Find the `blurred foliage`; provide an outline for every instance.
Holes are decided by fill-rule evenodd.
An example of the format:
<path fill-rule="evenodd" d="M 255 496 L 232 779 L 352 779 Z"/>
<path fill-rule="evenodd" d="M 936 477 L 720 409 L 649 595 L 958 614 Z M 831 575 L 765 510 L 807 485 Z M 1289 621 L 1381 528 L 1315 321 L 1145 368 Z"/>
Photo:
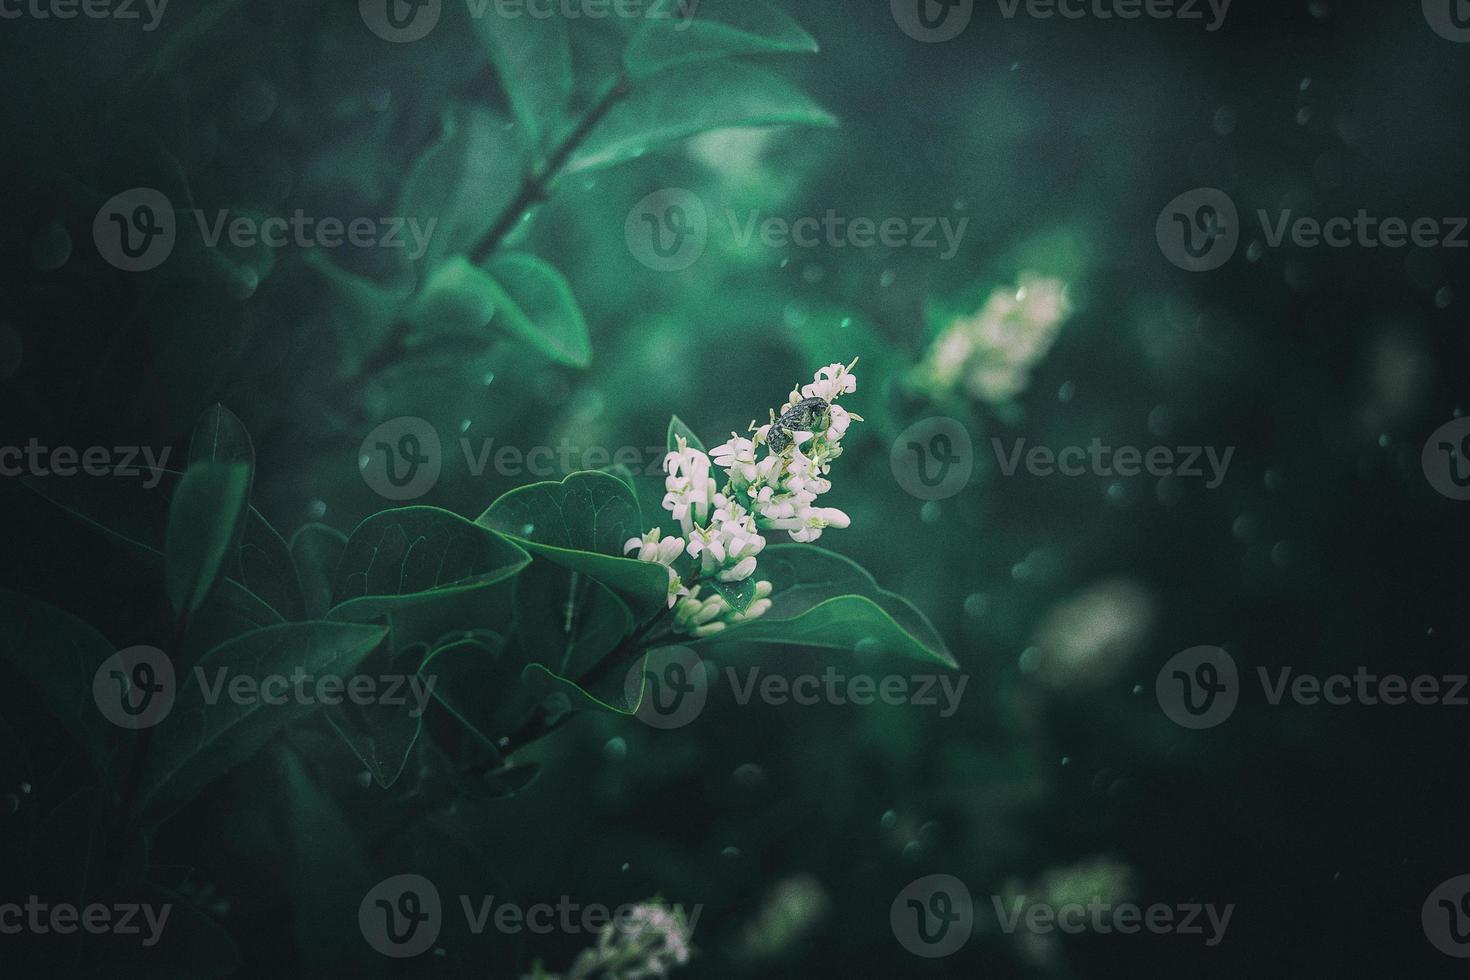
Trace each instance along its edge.
<path fill-rule="evenodd" d="M 590 936 L 450 932 L 435 955 L 407 967 L 365 946 L 352 911 L 382 877 L 412 869 L 450 896 L 702 905 L 686 976 L 1430 975 L 1443 968 L 1418 925 L 1422 896 L 1470 862 L 1453 801 L 1462 731 L 1454 709 L 1272 707 L 1249 698 L 1222 729 L 1191 733 L 1169 723 L 1151 695 L 1158 666 L 1186 646 L 1224 645 L 1243 671 L 1464 673 L 1464 524 L 1419 472 L 1424 437 L 1463 408 L 1465 251 L 1270 247 L 1251 234 L 1223 270 L 1192 276 L 1167 263 L 1152 235 L 1159 207 L 1190 186 L 1228 189 L 1249 229 L 1253 213 L 1463 215 L 1466 53 L 1427 30 L 1417 5 L 1239 4 L 1219 34 L 1175 21 L 1005 20 L 988 7 L 960 40 L 924 46 L 898 32 L 886 4 L 720 3 L 679 38 L 619 19 L 492 21 L 450 2 L 428 39 L 395 45 L 373 35 L 348 0 L 216 1 L 171 9 L 154 33 L 97 20 L 7 22 L 0 278 L 0 445 L 174 447 L 161 493 L 125 480 L 2 479 L 6 642 L 0 701 L 0 899 L 17 883 L 96 895 L 95 856 L 116 893 L 166 893 L 178 907 L 168 957 L 131 966 L 108 950 L 94 975 L 511 975 L 578 962 Z M 262 656 L 434 673 L 462 690 L 518 690 L 526 650 L 508 625 L 533 588 L 566 588 L 572 571 L 480 514 L 535 475 L 476 464 L 487 448 L 639 449 L 628 491 L 649 515 L 671 414 L 712 445 L 827 363 L 859 356 L 865 377 L 834 496 L 853 524 L 832 546 L 927 615 L 969 682 L 956 715 L 910 705 L 742 705 L 718 686 L 697 725 L 662 733 L 615 714 L 589 714 L 507 760 L 485 739 L 511 730 L 545 691 L 503 705 L 446 694 L 425 717 L 243 715 L 213 763 L 242 763 L 185 796 L 166 771 L 134 774 L 148 827 L 118 819 L 129 770 L 85 700 L 93 662 L 133 643 L 176 647 L 186 664 L 265 633 Z M 1136 901 L 1237 903 L 1229 941 L 1209 950 L 1187 937 L 1011 936 L 990 925 L 946 961 L 919 961 L 893 940 L 887 910 L 905 884 L 931 872 L 959 876 L 991 923 L 990 896 L 1126 894 Z M 437 218 L 428 250 L 209 247 L 188 233 L 157 271 L 119 272 L 92 247 L 92 221 L 105 200 L 142 185 L 200 213 Z M 936 340 L 1037 276 L 1064 282 L 1069 315 L 996 399 L 923 382 Z M 1004 476 L 991 444 L 1236 447 L 1226 481 Z M 958 249 L 770 246 L 736 232 L 751 216 L 792 218 L 966 219 Z M 398 415 L 426 419 L 444 442 L 443 473 L 429 495 L 392 512 L 361 476 L 363 439 Z M 931 415 L 957 418 L 974 438 L 976 473 L 961 495 L 929 503 L 907 494 L 889 469 L 893 439 Z M 624 230 L 636 202 L 667 187 L 688 190 L 709 214 L 705 254 L 681 272 L 651 270 L 630 251 Z M 889 674 L 929 669 L 859 647 L 850 653 L 790 645 L 711 647 L 713 665 Z M 457 559 L 450 576 L 375 579 L 372 557 L 424 536 Z"/>

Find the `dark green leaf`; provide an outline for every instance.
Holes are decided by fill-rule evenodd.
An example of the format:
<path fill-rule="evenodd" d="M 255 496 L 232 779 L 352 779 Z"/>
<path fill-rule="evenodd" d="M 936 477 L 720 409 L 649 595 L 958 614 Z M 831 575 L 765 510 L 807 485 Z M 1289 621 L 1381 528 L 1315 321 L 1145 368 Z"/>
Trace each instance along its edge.
<path fill-rule="evenodd" d="M 705 446 L 695 433 L 675 414 L 671 419 L 667 433 L 667 448 L 670 453 L 677 452 L 677 437 L 682 436 L 689 447 L 704 452 Z"/>
<path fill-rule="evenodd" d="M 528 550 L 567 569 L 586 575 L 615 592 L 640 620 L 667 608 L 668 571 L 659 565 L 622 557 L 625 542 L 643 533 L 637 502 L 628 484 L 599 470 L 573 473 L 560 482 L 535 483 L 509 492 L 494 502 L 476 522 L 522 543 Z"/>
<path fill-rule="evenodd" d="M 531 558 L 521 547 L 488 529 L 448 511 L 430 507 L 417 506 L 384 511 L 365 520 L 350 536 L 339 564 L 333 591 L 332 619 L 367 621 L 399 606 L 430 601 L 456 601 L 479 589 L 513 576 L 528 564 Z"/>
<path fill-rule="evenodd" d="M 898 654 L 955 668 L 957 664 L 941 637 L 918 609 L 902 597 L 879 588 L 867 572 L 848 558 L 808 545 L 772 545 L 762 552 L 756 577 L 773 582 L 772 607 L 759 619 L 732 627 L 698 642 L 704 645 L 744 642 L 802 645 Z"/>
<path fill-rule="evenodd" d="M 761 576 L 759 572 L 739 582 L 726 582 L 715 580 L 709 582 L 710 586 L 717 592 L 738 612 L 745 612 L 755 599 L 756 585 Z"/>
<path fill-rule="evenodd" d="M 565 569 L 549 561 L 536 561 L 516 579 L 516 627 L 523 649 L 531 662 L 541 663 L 559 675 L 575 679 L 583 674 L 633 630 L 635 623 L 627 606 L 610 591 L 588 577 Z"/>
<path fill-rule="evenodd" d="M 176 614 L 185 618 L 198 609 L 218 579 L 230 545 L 247 506 L 250 469 L 241 463 L 203 463 L 189 467 L 171 501 L 165 544 L 167 592 Z"/>
<path fill-rule="evenodd" d="M 148 813 L 156 819 L 167 816 L 228 770 L 245 761 L 281 728 L 317 710 L 315 699 L 286 697 L 283 704 L 269 704 L 261 697 L 238 703 L 229 697 L 229 679 L 244 676 L 259 684 L 269 676 L 291 677 L 298 670 L 309 676 L 348 677 L 388 633 L 384 627 L 346 623 L 312 621 L 273 626 L 238 637 L 210 651 L 187 677 L 179 677 L 179 695 L 169 715 L 154 731 L 154 743 L 140 794 Z M 222 679 L 224 684 L 214 704 L 207 701 Z"/>
<path fill-rule="evenodd" d="M 125 767 L 119 761 L 125 757 L 126 734 L 105 720 L 93 698 L 93 681 L 97 671 L 117 651 L 103 636 L 81 620 L 42 601 L 0 589 L 0 626 L 6 641 L 0 645 L 0 655 L 13 664 L 40 696 L 48 710 L 74 739 L 100 778 L 116 788 Z"/>
<path fill-rule="evenodd" d="M 338 566 L 346 548 L 347 538 L 340 532 L 321 524 L 309 524 L 299 529 L 290 542 L 289 550 L 295 566 L 303 597 L 306 618 L 317 619 L 325 617 L 332 604 L 332 588 Z"/>
<path fill-rule="evenodd" d="M 630 77 L 641 78 L 678 65 L 733 56 L 772 53 L 815 53 L 818 49 L 817 42 L 787 15 L 764 0 L 700 0 L 696 12 L 687 17 L 648 18 L 625 49 L 623 61 Z"/>
<path fill-rule="evenodd" d="M 611 166 L 639 157 L 655 147 L 715 129 L 773 125 L 836 126 L 837 120 L 785 79 L 739 62 L 730 61 L 673 68 L 635 86 L 631 95 L 613 109 L 569 162 L 566 172 L 570 173 Z"/>
<path fill-rule="evenodd" d="M 582 312 L 565 277 L 544 261 L 532 255 L 519 252 L 494 256 L 486 265 L 486 271 L 501 293 L 498 303 L 499 326 L 557 362 L 573 367 L 584 368 L 590 364 L 592 354 L 588 328 Z"/>
<path fill-rule="evenodd" d="M 476 29 L 489 51 L 513 112 L 524 130 L 528 146 L 537 147 L 558 127 L 572 90 L 571 50 L 564 18 L 533 16 L 526 12 L 519 16 L 498 16 L 492 3 L 483 16 L 473 18 Z"/>

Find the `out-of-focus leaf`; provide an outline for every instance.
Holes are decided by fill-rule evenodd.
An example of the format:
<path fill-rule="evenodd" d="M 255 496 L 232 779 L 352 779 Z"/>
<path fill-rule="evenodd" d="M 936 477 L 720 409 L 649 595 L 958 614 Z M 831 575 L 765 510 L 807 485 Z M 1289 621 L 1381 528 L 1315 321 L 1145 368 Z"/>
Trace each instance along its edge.
<path fill-rule="evenodd" d="M 535 256 L 522 253 L 509 253 L 495 256 L 487 263 L 486 271 L 503 292 L 499 305 L 500 326 L 513 335 L 525 341 L 556 362 L 583 369 L 590 364 L 592 355 L 588 326 L 567 280 L 559 271 Z"/>
<path fill-rule="evenodd" d="M 655 147 L 715 129 L 748 126 L 787 125 L 833 127 L 838 120 L 784 78 L 739 62 L 728 61 L 673 68 L 634 86 L 630 96 L 611 110 L 569 162 L 565 172 L 569 173 L 612 166 L 643 155 Z"/>
<path fill-rule="evenodd" d="M 250 757 L 278 730 L 321 707 L 312 699 L 283 698 L 284 703 L 269 704 L 263 696 L 239 703 L 229 696 L 229 680 L 244 676 L 260 681 L 271 676 L 289 677 L 299 670 L 310 676 L 348 677 L 388 633 L 384 627 L 348 623 L 314 621 L 269 627 L 236 638 L 205 654 L 187 681 L 180 677 L 178 696 L 169 714 L 154 732 L 154 742 L 140 792 L 147 814 L 159 820 L 186 803 L 212 781 Z"/>
<path fill-rule="evenodd" d="M 534 16 L 524 10 L 502 14 L 503 6 L 489 0 L 472 0 L 471 13 L 476 29 L 489 52 L 513 112 L 525 133 L 528 146 L 540 147 L 557 128 L 564 114 L 572 89 L 571 51 L 565 18 L 558 16 Z M 477 14 L 476 5 L 484 7 Z"/>
<path fill-rule="evenodd" d="M 764 0 L 699 0 L 696 10 L 683 18 L 677 14 L 678 4 L 670 4 L 671 16 L 647 18 L 624 50 L 623 62 L 631 78 L 641 78 L 678 65 L 742 55 L 777 53 L 815 53 L 818 49 L 817 42 L 786 14 Z"/>
<path fill-rule="evenodd" d="M 116 651 L 106 639 L 86 623 L 64 611 L 40 601 L 17 593 L 0 590 L 0 627 L 6 639 L 0 646 L 0 656 L 14 665 L 41 697 L 47 709 L 74 739 L 102 781 L 116 787 L 125 767 L 118 761 L 125 757 L 123 733 L 104 718 L 93 698 L 93 680 L 98 670 Z"/>
<path fill-rule="evenodd" d="M 682 436 L 689 447 L 704 452 L 706 447 L 691 428 L 676 415 L 671 418 L 667 434 L 667 450 L 672 453 L 677 451 L 677 438 Z"/>

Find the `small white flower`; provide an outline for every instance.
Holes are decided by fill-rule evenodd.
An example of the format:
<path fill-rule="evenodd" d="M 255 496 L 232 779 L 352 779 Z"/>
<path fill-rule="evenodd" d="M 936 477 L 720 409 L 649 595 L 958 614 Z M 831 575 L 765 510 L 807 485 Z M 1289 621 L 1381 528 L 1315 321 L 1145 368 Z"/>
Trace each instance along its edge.
<path fill-rule="evenodd" d="M 818 397 L 829 403 L 835 401 L 840 395 L 853 393 L 856 389 L 856 378 L 850 371 L 850 366 L 839 364 L 833 364 L 819 370 L 816 374 L 813 383 L 802 387 L 800 394 L 803 398 Z"/>
<path fill-rule="evenodd" d="M 668 475 L 665 482 L 666 494 L 662 504 L 681 525 L 686 536 L 691 534 L 696 524 L 704 524 L 716 491 L 715 485 L 709 474 L 711 465 L 708 456 L 701 451 L 689 447 L 683 437 L 678 437 L 677 450 L 665 456 L 664 467 Z"/>
<path fill-rule="evenodd" d="M 637 550 L 637 560 L 664 565 L 667 569 L 669 576 L 668 606 L 672 608 L 680 597 L 689 594 L 678 573 L 672 566 L 673 562 L 685 552 L 685 542 L 683 538 L 675 537 L 662 538 L 662 531 L 656 527 L 641 537 L 630 538 L 625 544 L 625 552 L 630 554 Z"/>

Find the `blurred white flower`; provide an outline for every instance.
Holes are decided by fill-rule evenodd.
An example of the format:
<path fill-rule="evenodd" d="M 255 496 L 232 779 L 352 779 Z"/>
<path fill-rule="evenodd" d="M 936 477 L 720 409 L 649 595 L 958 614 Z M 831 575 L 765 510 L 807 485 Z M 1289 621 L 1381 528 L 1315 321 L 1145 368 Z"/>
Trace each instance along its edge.
<path fill-rule="evenodd" d="M 1029 388 L 1032 370 L 1049 353 L 1072 310 L 1062 279 L 1024 274 L 1016 287 L 996 290 L 977 314 L 956 319 L 936 337 L 916 375 L 921 385 L 942 393 L 962 384 L 971 396 L 990 404 L 1009 402 Z"/>
<path fill-rule="evenodd" d="M 1052 608 L 1046 615 L 1035 634 L 1034 645 L 1037 649 L 1036 670 L 1042 680 L 1053 687 L 1084 687 L 1107 683 L 1121 672 L 1146 639 L 1154 618 L 1154 599 L 1144 587 L 1128 579 L 1110 579 L 1098 583 Z"/>

